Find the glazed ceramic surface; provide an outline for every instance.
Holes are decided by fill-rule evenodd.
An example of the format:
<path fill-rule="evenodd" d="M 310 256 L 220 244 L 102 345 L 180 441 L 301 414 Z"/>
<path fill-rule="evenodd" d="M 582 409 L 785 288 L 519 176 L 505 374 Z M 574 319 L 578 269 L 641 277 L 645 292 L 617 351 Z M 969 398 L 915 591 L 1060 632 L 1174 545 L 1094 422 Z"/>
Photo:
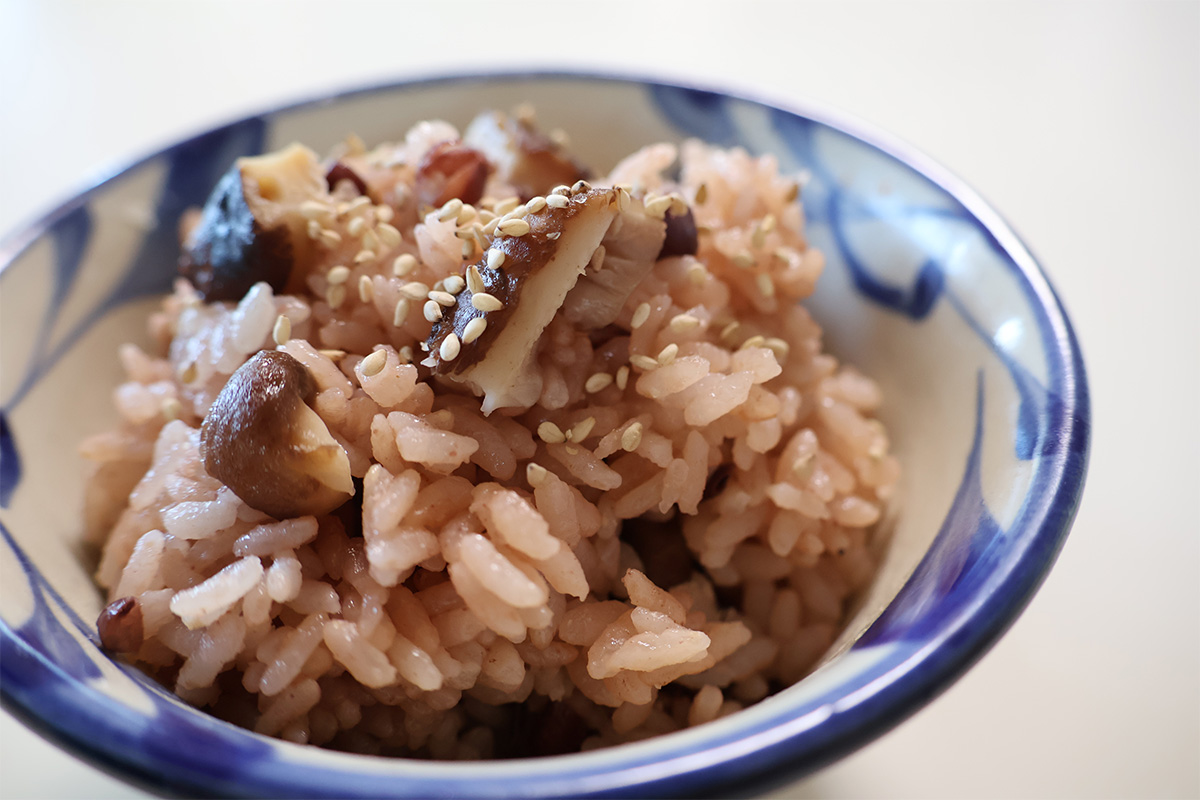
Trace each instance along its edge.
<path fill-rule="evenodd" d="M 974 193 L 908 147 L 822 109 L 785 110 L 709 91 L 628 79 L 564 75 L 518 75 L 445 79 L 378 87 L 246 118 L 190 139 L 114 175 L 0 246 L 0 683 L 6 705 L 43 734 L 130 779 L 185 793 L 285 796 L 461 797 L 704 794 L 751 791 L 816 768 L 880 735 L 944 689 L 1006 631 L 1046 574 L 1067 534 L 1082 489 L 1089 441 L 1089 406 L 1083 366 L 1069 322 L 1036 262 L 1007 225 Z M 544 125 L 567 130 L 574 150 L 601 173 L 641 144 L 692 137 L 777 157 L 782 171 L 800 176 L 810 242 L 825 252 L 828 266 L 808 307 L 825 329 L 827 350 L 876 378 L 885 393 L 883 416 L 904 469 L 901 492 L 888 520 L 881 572 L 834 650 L 814 675 L 775 696 L 717 722 L 647 741 L 579 755 L 501 762 L 451 764 L 349 755 L 267 739 L 192 710 L 135 669 L 110 660 L 95 644 L 94 621 L 102 606 L 80 520 L 83 466 L 75 451 L 79 440 L 116 422 L 109 395 L 121 378 L 115 348 L 124 341 L 145 342 L 145 317 L 174 278 L 179 214 L 200 204 L 234 158 L 301 141 L 321 152 L 355 131 L 368 143 L 398 138 L 419 119 L 442 118 L 462 127 L 482 108 L 507 108 L 533 102 Z"/>

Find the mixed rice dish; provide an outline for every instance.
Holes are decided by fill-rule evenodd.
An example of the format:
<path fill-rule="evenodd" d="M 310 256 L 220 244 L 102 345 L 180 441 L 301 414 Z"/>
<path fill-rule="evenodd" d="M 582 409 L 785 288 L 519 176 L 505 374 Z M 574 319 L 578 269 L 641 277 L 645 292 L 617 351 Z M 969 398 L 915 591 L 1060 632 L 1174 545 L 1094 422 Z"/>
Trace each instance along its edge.
<path fill-rule="evenodd" d="M 149 344 L 119 350 L 127 380 L 114 393 L 122 425 L 82 444 L 92 468 L 85 500 L 89 535 L 102 549 L 96 578 L 110 599 L 97 624 L 100 643 L 211 714 L 267 735 L 356 752 L 441 759 L 507 758 L 572 752 L 641 739 L 718 719 L 799 681 L 827 650 L 878 559 L 877 527 L 900 473 L 876 414 L 882 399 L 874 382 L 822 351 L 821 332 L 803 305 L 825 264 L 806 241 L 796 179 L 780 175 L 775 160 L 694 142 L 646 146 L 598 178 L 569 154 L 560 133 L 542 134 L 528 110 L 483 113 L 462 133 L 445 122 L 420 122 L 399 142 L 368 149 L 353 136 L 324 160 L 302 145 L 235 162 L 203 208 L 184 219 L 177 285 L 149 321 Z"/>

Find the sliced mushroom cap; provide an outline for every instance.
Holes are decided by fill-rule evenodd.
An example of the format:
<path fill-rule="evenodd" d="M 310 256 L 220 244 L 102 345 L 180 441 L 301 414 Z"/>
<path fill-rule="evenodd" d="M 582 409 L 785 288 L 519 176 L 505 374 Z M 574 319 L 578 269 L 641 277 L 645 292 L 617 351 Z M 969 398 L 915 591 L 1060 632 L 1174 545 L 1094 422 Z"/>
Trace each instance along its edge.
<path fill-rule="evenodd" d="M 278 519 L 326 513 L 337 508 L 355 493 L 348 456 L 310 405 L 316 394 L 316 383 L 306 368 L 295 358 L 283 352 L 268 350 L 257 353 L 233 374 L 212 405 L 201 426 L 200 449 L 206 471 L 226 485 L 247 504 Z"/>
<path fill-rule="evenodd" d="M 526 121 L 516 120 L 498 112 L 486 112 L 476 117 L 468 127 L 463 138 L 466 144 L 482 152 L 495 167 L 499 178 L 516 189 L 523 199 L 546 194 L 559 185 L 572 186 L 576 181 L 590 177 L 590 171 L 575 160 L 561 147 Z"/>
<path fill-rule="evenodd" d="M 281 292 L 287 284 L 298 256 L 309 247 L 304 220 L 296 210 L 303 201 L 323 193 L 325 188 L 324 176 L 314 153 L 301 145 L 292 145 L 283 150 L 263 156 L 239 159 L 218 183 L 206 203 L 199 222 L 185 241 L 179 269 L 206 301 L 238 300 L 257 282 L 265 282 Z"/>
<path fill-rule="evenodd" d="M 439 207 L 456 197 L 468 204 L 476 204 L 482 196 L 491 167 L 484 154 L 457 141 L 444 141 L 433 146 L 422 158 L 418 165 L 415 177 L 415 191 L 419 203 Z"/>
<path fill-rule="evenodd" d="M 482 408 L 486 414 L 498 408 L 530 407 L 540 395 L 541 383 L 536 366 L 537 345 L 543 331 L 565 303 L 576 309 L 578 322 L 600 327 L 611 322 L 632 290 L 652 266 L 663 240 L 665 223 L 646 216 L 639 203 L 620 190 L 587 188 L 534 212 L 501 221 L 491 247 L 478 264 L 468 269 L 466 288 L 433 328 L 428 341 L 430 356 L 425 362 L 436 373 L 466 384 L 483 397 Z M 616 221 L 620 220 L 619 230 L 633 234 L 631 238 L 614 237 L 615 259 L 611 265 L 600 246 Z M 577 302 L 568 299 L 582 290 L 584 296 Z"/>

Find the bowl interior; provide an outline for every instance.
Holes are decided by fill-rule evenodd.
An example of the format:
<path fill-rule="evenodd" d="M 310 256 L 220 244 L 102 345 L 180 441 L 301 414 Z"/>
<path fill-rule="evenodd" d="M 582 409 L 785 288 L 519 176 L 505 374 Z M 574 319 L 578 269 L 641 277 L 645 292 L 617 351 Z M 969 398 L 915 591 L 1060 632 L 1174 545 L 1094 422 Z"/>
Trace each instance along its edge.
<path fill-rule="evenodd" d="M 726 762 L 725 778 L 779 766 L 761 755 L 790 742 L 794 769 L 814 768 L 831 747 L 803 737 L 832 718 L 835 700 L 844 704 L 843 736 L 877 734 L 917 701 L 859 714 L 844 699 L 888 675 L 886 683 L 919 666 L 921 648 L 953 632 L 1020 570 L 1025 584 L 1045 573 L 1073 512 L 1086 454 L 1086 395 L 1070 329 L 1032 260 L 1009 230 L 970 194 L 915 155 L 859 138 L 821 112 L 802 116 L 722 95 L 658 84 L 564 76 L 440 80 L 369 90 L 273 112 L 219 128 L 132 166 L 51 215 L 42 226 L 4 243 L 0 279 L 0 401 L 3 405 L 0 568 L 6 692 L 36 717 L 50 691 L 67 708 L 87 707 L 137 746 L 118 768 L 153 779 L 181 750 L 145 747 L 156 735 L 184 733 L 212 748 L 187 758 L 175 784 L 260 793 L 264 788 L 398 794 L 437 786 L 465 795 L 501 794 L 519 774 L 528 795 L 670 784 L 672 791 L 703 785 L 704 770 Z M 418 120 L 439 117 L 463 127 L 482 107 L 506 108 L 531 101 L 545 126 L 566 129 L 575 150 L 600 173 L 644 143 L 690 137 L 776 156 L 783 171 L 801 174 L 809 237 L 829 263 L 809 307 L 826 332 L 827 351 L 878 379 L 885 396 L 884 418 L 905 471 L 899 496 L 885 525 L 889 537 L 880 573 L 821 669 L 808 680 L 733 717 L 659 740 L 568 758 L 452 767 L 324 753 L 259 738 L 186 708 L 134 670 L 110 662 L 89 639 L 102 601 L 89 576 L 92 565 L 81 531 L 82 468 L 76 442 L 117 422 L 109 396 L 121 377 L 114 352 L 122 341 L 145 342 L 145 319 L 174 274 L 179 213 L 203 200 L 234 157 L 302 141 L 321 153 L 354 131 L 368 142 L 396 139 Z M 40 683 L 11 659 L 54 663 L 68 685 Z M 1027 598 L 1016 601 L 987 619 L 994 640 Z M 79 746 L 79 730 L 54 722 L 54 734 Z M 212 766 L 222 755 L 234 765 L 222 785 Z M 1059 515 L 1052 542 L 1042 524 L 1049 508 Z M 402 789 L 384 779 L 398 770 L 415 782 Z M 1062 437 L 1063 427 L 1083 423 L 1083 440 Z M 352 783 L 326 782 L 337 773 L 354 776 Z M 1063 495 L 1064 469 L 1075 487 Z M 703 750 L 724 755 L 692 761 Z M 99 758 L 122 760 L 101 746 Z"/>

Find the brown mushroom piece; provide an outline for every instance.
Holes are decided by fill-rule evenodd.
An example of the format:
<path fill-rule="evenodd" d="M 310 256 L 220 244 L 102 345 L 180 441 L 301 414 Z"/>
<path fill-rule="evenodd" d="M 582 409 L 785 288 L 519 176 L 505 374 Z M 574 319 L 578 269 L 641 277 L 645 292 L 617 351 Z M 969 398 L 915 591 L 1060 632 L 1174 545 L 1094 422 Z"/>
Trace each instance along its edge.
<path fill-rule="evenodd" d="M 144 630 L 143 615 L 136 597 L 122 597 L 111 602 L 103 609 L 97 620 L 97 631 L 103 648 L 113 653 L 134 653 L 140 649 L 144 640 Z"/>
<path fill-rule="evenodd" d="M 302 202 L 325 191 L 324 175 L 314 153 L 307 148 L 294 144 L 282 150 L 262 156 L 242 158 L 222 177 L 205 204 L 200 220 L 185 239 L 179 265 L 180 274 L 191 282 L 203 298 L 209 302 L 238 300 L 257 282 L 267 282 L 275 291 L 282 291 L 288 284 L 295 263 L 312 246 L 306 234 L 306 221 L 297 210 Z"/>
<path fill-rule="evenodd" d="M 306 367 L 288 353 L 266 349 L 253 356 L 232 375 L 211 406 L 201 426 L 200 451 L 206 471 L 227 486 L 248 505 L 278 519 L 327 513 L 337 508 L 355 493 L 347 454 L 309 404 L 313 402 L 318 387 Z"/>
<path fill-rule="evenodd" d="M 466 204 L 476 204 L 482 196 L 491 166 L 484 154 L 457 141 L 444 141 L 431 148 L 422 158 L 418 165 L 415 176 L 415 192 L 419 203 L 439 207 L 456 197 Z"/>
<path fill-rule="evenodd" d="M 537 348 L 542 332 L 565 305 L 577 310 L 571 321 L 581 328 L 602 327 L 614 319 L 631 291 L 651 268 L 662 243 L 666 224 L 645 214 L 640 203 L 618 189 L 594 189 L 587 187 L 531 213 L 507 218 L 497 226 L 497 235 L 479 263 L 467 269 L 466 288 L 457 297 L 453 306 L 434 325 L 427 343 L 431 355 L 423 362 L 436 373 L 464 384 L 483 397 L 482 410 L 487 414 L 498 408 L 525 408 L 535 403 L 541 391 L 541 378 L 536 366 Z M 601 243 L 609 241 L 616 256 L 611 263 Z M 573 299 L 582 291 L 584 300 Z"/>
<path fill-rule="evenodd" d="M 559 185 L 572 185 L 579 180 L 590 177 L 590 171 L 569 155 L 565 149 L 525 121 L 517 120 L 498 112 L 486 112 L 473 119 L 462 139 L 469 146 L 483 153 L 496 168 L 499 179 L 515 188 L 523 199 L 546 194 Z"/>

